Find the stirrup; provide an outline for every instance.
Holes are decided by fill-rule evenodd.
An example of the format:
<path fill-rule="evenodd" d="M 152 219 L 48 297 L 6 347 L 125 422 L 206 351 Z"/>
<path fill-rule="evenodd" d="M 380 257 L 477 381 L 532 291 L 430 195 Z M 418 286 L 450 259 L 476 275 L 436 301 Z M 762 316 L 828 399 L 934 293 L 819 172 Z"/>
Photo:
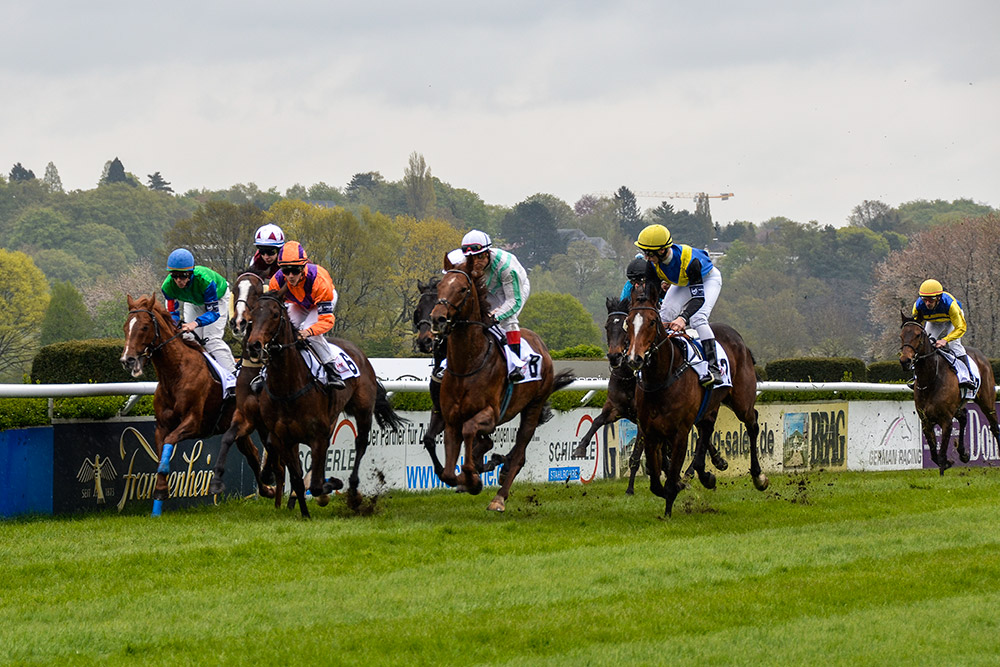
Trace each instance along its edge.
<path fill-rule="evenodd" d="M 521 369 L 516 367 L 509 373 L 508 378 L 512 383 L 520 382 L 525 380 L 525 376 Z"/>
<path fill-rule="evenodd" d="M 706 376 L 700 378 L 700 382 L 703 387 L 711 387 L 722 383 L 721 374 L 719 370 L 710 365 Z"/>
<path fill-rule="evenodd" d="M 249 385 L 250 391 L 254 394 L 259 394 L 262 390 L 264 386 L 264 378 L 263 374 L 259 374 L 252 379 Z"/>
<path fill-rule="evenodd" d="M 439 382 L 443 379 L 445 371 L 445 367 L 439 367 L 432 370 L 431 377 L 435 381 Z"/>

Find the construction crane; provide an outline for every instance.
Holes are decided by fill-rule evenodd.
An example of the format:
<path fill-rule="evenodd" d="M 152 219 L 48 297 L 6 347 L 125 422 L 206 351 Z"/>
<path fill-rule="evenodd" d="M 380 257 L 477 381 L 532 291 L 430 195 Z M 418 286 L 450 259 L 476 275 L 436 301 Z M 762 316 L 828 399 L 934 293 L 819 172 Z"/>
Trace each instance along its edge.
<path fill-rule="evenodd" d="M 632 194 L 637 198 L 678 199 L 690 199 L 694 201 L 696 205 L 696 215 L 703 215 L 711 224 L 712 220 L 708 199 L 717 198 L 723 201 L 735 196 L 733 193 L 708 194 L 704 192 L 663 192 L 639 191 Z M 607 192 L 599 192 L 598 196 L 613 196 L 617 193 Z"/>

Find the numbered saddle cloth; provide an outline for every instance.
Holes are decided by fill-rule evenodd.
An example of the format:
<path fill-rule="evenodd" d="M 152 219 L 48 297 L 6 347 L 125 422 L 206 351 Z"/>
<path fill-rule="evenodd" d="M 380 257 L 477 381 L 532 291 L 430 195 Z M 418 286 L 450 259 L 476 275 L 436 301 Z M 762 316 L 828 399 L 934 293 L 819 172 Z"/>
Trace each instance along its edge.
<path fill-rule="evenodd" d="M 354 360 L 340 347 L 328 341 L 328 345 L 333 353 L 334 364 L 341 378 L 345 380 L 351 378 L 360 376 L 360 371 Z M 308 349 L 304 349 L 300 351 L 302 356 L 315 378 L 322 383 L 326 383 L 327 379 L 327 373 L 314 354 Z"/>
<path fill-rule="evenodd" d="M 508 374 L 517 366 L 521 366 L 525 379 L 517 382 L 516 384 L 541 380 L 541 372 L 542 358 L 540 354 L 533 349 L 526 339 L 522 338 L 520 345 L 520 364 L 515 363 L 515 357 L 506 342 L 505 334 L 499 327 L 495 325 L 488 330 L 496 340 L 494 341 L 505 356 Z M 447 359 L 441 361 L 441 369 L 447 368 Z"/>
<path fill-rule="evenodd" d="M 708 372 L 708 363 L 705 359 L 701 341 L 692 339 L 686 336 L 680 338 L 685 344 L 687 360 L 700 377 L 704 377 Z M 725 350 L 717 341 L 713 339 L 721 377 L 721 381 L 716 387 L 732 386 L 731 365 Z"/>
<path fill-rule="evenodd" d="M 222 385 L 224 398 L 228 398 L 235 394 L 236 376 L 220 366 L 214 358 L 206 352 L 202 352 L 208 363 L 208 365 L 213 374 Z"/>

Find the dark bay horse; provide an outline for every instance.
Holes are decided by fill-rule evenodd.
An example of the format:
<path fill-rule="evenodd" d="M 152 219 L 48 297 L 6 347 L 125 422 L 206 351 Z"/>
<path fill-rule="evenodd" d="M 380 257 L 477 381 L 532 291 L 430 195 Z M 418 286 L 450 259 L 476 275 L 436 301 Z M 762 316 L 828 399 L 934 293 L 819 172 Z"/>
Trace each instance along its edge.
<path fill-rule="evenodd" d="M 165 307 L 158 303 L 152 294 L 135 299 L 127 295 L 129 313 L 124 325 L 125 345 L 120 361 L 133 377 L 141 376 L 146 362 L 151 360 L 157 372 L 158 381 L 154 396 L 156 452 L 160 459 L 153 496 L 154 502 L 153 515 L 162 513 L 162 503 L 169 495 L 167 480 L 174 446 L 185 439 L 211 436 L 229 428 L 237 402 L 224 399 L 222 386 L 210 371 L 201 346 L 182 337 Z M 253 469 L 261 496 L 272 497 L 275 490 L 261 481 L 259 453 L 249 438 L 239 438 L 236 444 Z"/>
<path fill-rule="evenodd" d="M 608 316 L 605 327 L 608 346 L 607 355 L 611 369 L 608 384 L 608 396 L 600 415 L 594 419 L 589 430 L 583 435 L 572 456 L 576 458 L 583 458 L 591 440 L 600 428 L 621 418 L 625 418 L 635 423 L 637 419 L 635 405 L 636 373 L 624 363 L 627 350 L 628 338 L 625 323 L 630 305 L 630 299 L 609 298 L 605 299 Z M 644 443 L 640 432 L 635 439 L 629 459 L 629 478 L 626 495 L 634 495 L 634 481 L 641 463 Z M 726 470 L 729 464 L 710 441 L 706 444 L 713 463 L 718 470 Z M 693 462 L 684 476 L 693 476 L 695 472 Z M 702 474 L 698 479 L 707 480 Z"/>
<path fill-rule="evenodd" d="M 626 360 L 631 368 L 641 372 L 635 396 L 638 427 L 645 440 L 645 451 L 651 491 L 665 500 L 665 515 L 671 515 L 673 502 L 682 487 L 681 476 L 690 430 L 697 422 L 698 438 L 693 464 L 703 485 L 710 489 L 715 486 L 714 475 L 705 471 L 704 457 L 721 404 L 727 405 L 745 426 L 750 440 L 750 474 L 757 490 L 765 490 L 770 482 L 760 467 L 757 445 L 756 376 L 752 354 L 738 333 L 726 324 L 713 323 L 712 328 L 729 359 L 733 387 L 715 387 L 706 398 L 697 374 L 687 361 L 681 337 L 668 332 L 660 319 L 656 296 L 634 295 L 626 322 L 629 344 Z M 661 479 L 661 472 L 666 472 L 666 484 Z M 665 469 L 664 461 L 669 458 L 669 468 Z"/>
<path fill-rule="evenodd" d="M 492 511 L 504 511 L 510 488 L 525 461 L 525 450 L 538 425 L 551 415 L 547 402 L 553 392 L 566 386 L 575 380 L 571 372 L 556 375 L 547 349 L 537 334 L 527 329 L 520 330 L 522 339 L 527 340 L 539 356 L 540 380 L 508 385 L 506 359 L 499 343 L 490 332 L 484 316 L 489 310 L 481 276 L 474 278 L 463 270 L 456 269 L 446 260 L 447 271 L 437 287 L 438 300 L 430 315 L 435 334 L 448 337 L 447 352 L 447 368 L 441 383 L 440 402 L 444 428 L 445 463 L 439 477 L 446 484 L 475 495 L 482 491 L 483 484 L 479 473 L 492 470 L 502 463 L 499 490 L 487 508 Z M 492 444 L 488 437 L 498 425 L 511 420 L 517 415 L 521 416 L 514 445 L 506 456 L 494 455 L 488 465 L 481 461 Z M 460 455 L 464 451 L 460 474 L 455 473 Z"/>
<path fill-rule="evenodd" d="M 434 276 L 425 284 L 418 280 L 417 284 L 419 293 L 417 304 L 413 314 L 414 347 L 416 351 L 432 354 L 435 360 L 443 359 L 446 351 L 446 339 L 433 333 L 430 318 L 431 311 L 437 303 L 437 287 L 441 277 Z M 444 430 L 444 422 L 441 416 L 440 405 L 440 382 L 432 378 L 429 388 L 432 405 L 431 417 L 421 442 L 432 460 L 434 470 L 440 479 L 443 467 L 436 453 L 436 439 Z"/>
<path fill-rule="evenodd" d="M 384 388 L 379 382 L 368 359 L 356 345 L 344 339 L 332 339 L 345 353 L 344 362 L 357 368 L 360 373 L 358 377 L 345 378 L 345 389 L 330 390 L 316 381 L 299 351 L 301 343 L 284 306 L 285 289 L 260 295 L 251 315 L 252 327 L 246 343 L 246 355 L 266 365 L 265 385 L 258 398 L 261 417 L 269 434 L 269 446 L 273 446 L 290 476 L 292 489 L 298 501 L 302 516 L 308 518 L 302 465 L 299 457 L 298 442 L 306 443 L 310 447 L 313 469 L 309 490 L 321 506 L 328 502 L 328 495 L 338 487 L 339 480 L 323 479 L 327 453 L 341 412 L 353 416 L 356 422 L 355 455 L 347 496 L 347 505 L 356 511 L 361 506 L 359 469 L 368 445 L 374 416 L 382 428 L 400 429 L 406 422 L 391 407 Z"/>
<path fill-rule="evenodd" d="M 274 502 L 276 507 L 280 506 L 283 494 L 284 470 L 278 456 L 267 451 L 267 431 L 260 416 L 258 396 L 250 389 L 251 382 L 259 375 L 262 364 L 249 358 L 246 353 L 246 338 L 250 329 L 250 313 L 267 285 L 258 273 L 245 272 L 236 279 L 233 286 L 235 303 L 233 316 L 229 325 L 236 336 L 243 336 L 243 351 L 238 370 L 236 389 L 236 406 L 229 429 L 224 433 L 209 489 L 210 493 L 221 493 L 226 489 L 223 480 L 229 450 L 233 443 L 255 431 L 265 448 L 262 477 L 268 484 L 275 484 Z"/>
<path fill-rule="evenodd" d="M 956 447 L 960 460 L 967 463 L 970 459 L 964 440 L 967 418 L 956 373 L 935 346 L 921 323 L 901 312 L 902 320 L 900 335 L 900 362 L 903 368 L 915 372 L 916 379 L 913 390 L 913 397 L 923 434 L 929 446 L 932 460 L 937 464 L 941 475 L 953 464 L 947 455 L 954 419 L 959 421 L 959 433 Z M 993 437 L 1000 445 L 1000 434 L 995 407 L 996 396 L 995 379 L 990 362 L 978 349 L 966 346 L 966 352 L 980 369 L 981 383 L 974 400 L 986 417 Z M 935 425 L 941 428 L 940 447 L 935 430 Z"/>

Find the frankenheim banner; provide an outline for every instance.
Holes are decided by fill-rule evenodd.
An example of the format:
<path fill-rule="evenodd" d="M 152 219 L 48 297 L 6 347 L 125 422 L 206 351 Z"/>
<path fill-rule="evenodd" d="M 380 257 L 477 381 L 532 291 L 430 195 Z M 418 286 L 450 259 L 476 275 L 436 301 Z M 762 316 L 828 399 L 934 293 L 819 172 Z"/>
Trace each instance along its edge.
<path fill-rule="evenodd" d="M 0 431 L 0 516 L 11 516 L 28 512 L 51 513 L 149 508 L 158 457 L 153 449 L 153 418 L 131 418 L 98 422 L 62 421 L 48 427 Z M 833 470 L 871 471 L 934 468 L 912 402 L 884 401 L 760 404 L 758 449 L 762 468 L 769 473 Z M 636 426 L 625 419 L 599 429 L 583 459 L 573 459 L 571 453 L 600 411 L 589 407 L 558 414 L 537 429 L 527 449 L 527 461 L 517 481 L 587 484 L 594 480 L 628 476 L 628 457 L 636 437 Z M 391 489 L 419 491 L 443 488 L 421 443 L 430 414 L 402 412 L 409 424 L 396 432 L 373 429 L 371 443 L 361 465 L 361 489 L 368 495 Z M 207 491 L 220 444 L 220 436 L 179 443 L 171 463 L 169 506 L 219 501 Z M 750 445 L 746 429 L 726 407 L 722 409 L 711 439 L 730 464 L 725 476 L 745 475 L 749 471 Z M 970 403 L 966 443 L 972 458 L 969 464 L 958 463 L 952 442 L 951 456 L 958 466 L 1000 466 L 1000 453 L 981 411 Z M 345 417 L 336 424 L 323 473 L 346 480 L 354 463 L 355 422 Z M 246 496 L 256 493 L 254 476 L 236 447 L 229 456 L 225 480 L 228 492 Z M 393 372 L 380 371 L 383 380 L 426 378 L 425 360 L 393 360 L 416 362 L 420 365 L 393 364 Z M 513 445 L 518 418 L 496 429 L 493 452 L 506 454 Z M 307 471 L 315 467 L 304 445 L 299 454 Z M 483 475 L 484 486 L 497 486 L 497 471 Z M 694 452 L 695 432 L 689 438 L 688 457 Z M 436 450 L 443 459 L 443 445 L 439 436 Z"/>

